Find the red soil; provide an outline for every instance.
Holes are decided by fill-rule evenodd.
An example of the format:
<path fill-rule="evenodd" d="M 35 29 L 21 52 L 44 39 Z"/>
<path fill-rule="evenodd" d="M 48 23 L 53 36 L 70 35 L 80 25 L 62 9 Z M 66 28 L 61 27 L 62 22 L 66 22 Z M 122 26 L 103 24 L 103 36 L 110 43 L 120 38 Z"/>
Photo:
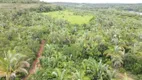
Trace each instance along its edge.
<path fill-rule="evenodd" d="M 39 59 L 42 55 L 43 49 L 44 51 L 45 40 L 42 40 L 40 46 L 39 50 L 37 54 L 37 56 L 33 63 L 32 62 L 32 66 L 30 70 L 29 69 L 29 74 L 22 80 L 27 80 L 29 76 L 35 73 L 37 68 L 40 66 Z"/>

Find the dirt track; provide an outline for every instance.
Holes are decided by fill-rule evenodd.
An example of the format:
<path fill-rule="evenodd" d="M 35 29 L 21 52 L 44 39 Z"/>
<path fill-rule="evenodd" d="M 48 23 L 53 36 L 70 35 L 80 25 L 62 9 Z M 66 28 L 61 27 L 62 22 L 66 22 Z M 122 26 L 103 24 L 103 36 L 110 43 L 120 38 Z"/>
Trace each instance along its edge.
<path fill-rule="evenodd" d="M 23 80 L 27 80 L 28 79 L 30 75 L 34 74 L 39 66 L 40 66 L 39 59 L 42 55 L 43 49 L 44 51 L 45 40 L 42 40 L 41 44 L 40 45 L 39 52 L 38 50 L 37 56 L 33 63 L 32 64 L 31 70 L 30 68 L 29 73 Z"/>

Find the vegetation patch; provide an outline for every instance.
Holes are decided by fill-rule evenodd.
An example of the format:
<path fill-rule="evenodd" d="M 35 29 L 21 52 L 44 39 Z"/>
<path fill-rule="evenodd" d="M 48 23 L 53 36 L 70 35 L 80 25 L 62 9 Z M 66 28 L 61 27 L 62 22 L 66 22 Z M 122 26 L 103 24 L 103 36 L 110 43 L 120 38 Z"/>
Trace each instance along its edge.
<path fill-rule="evenodd" d="M 133 10 L 137 12 L 142 11 L 140 5 L 136 4 L 123 6 L 119 4 L 89 4 L 55 3 L 60 5 L 54 5 L 50 3 L 32 3 L 22 2 L 25 0 L 20 0 L 16 3 L 13 3 L 17 0 L 3 0 L 4 2 L 0 4 L 0 80 L 142 80 L 142 22 L 142 16 L 135 14 L 133 14 L 127 11 L 123 11 L 124 9 Z M 130 9 L 131 6 L 134 9 Z M 6 1 L 8 3 L 3 3 Z M 26 0 L 24 1 L 30 1 Z"/>
<path fill-rule="evenodd" d="M 68 11 L 53 11 L 55 12 L 42 13 L 42 14 L 51 16 L 55 18 L 62 19 L 66 20 L 72 24 L 80 24 L 78 25 L 82 24 L 86 24 L 94 17 L 91 15 L 84 15 L 78 14 L 74 12 Z"/>

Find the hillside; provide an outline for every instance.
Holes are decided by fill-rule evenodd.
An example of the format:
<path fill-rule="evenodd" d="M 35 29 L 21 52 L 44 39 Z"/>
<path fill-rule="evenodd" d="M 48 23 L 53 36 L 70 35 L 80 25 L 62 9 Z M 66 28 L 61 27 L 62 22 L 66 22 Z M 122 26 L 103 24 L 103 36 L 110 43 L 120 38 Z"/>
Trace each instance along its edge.
<path fill-rule="evenodd" d="M 21 2 L 22 0 L 11 2 L 4 0 L 0 0 L 0 18 L 0 80 L 56 80 L 141 80 L 142 78 L 142 23 L 142 16 L 137 12 L 141 12 L 142 6 L 139 4 L 132 5 L 138 7 L 129 7 L 133 4 L 85 4 L 63 3 L 54 3 L 32 2 Z"/>

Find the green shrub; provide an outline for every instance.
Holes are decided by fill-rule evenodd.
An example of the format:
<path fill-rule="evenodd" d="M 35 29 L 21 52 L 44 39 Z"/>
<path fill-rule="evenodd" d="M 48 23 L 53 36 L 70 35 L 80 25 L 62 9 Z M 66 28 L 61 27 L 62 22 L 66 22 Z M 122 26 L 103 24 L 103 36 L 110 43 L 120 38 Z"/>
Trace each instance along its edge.
<path fill-rule="evenodd" d="M 138 56 L 134 54 L 127 54 L 129 55 L 125 56 L 124 63 L 124 68 L 129 71 L 130 71 L 135 74 L 142 74 L 142 60 L 141 56 Z"/>

